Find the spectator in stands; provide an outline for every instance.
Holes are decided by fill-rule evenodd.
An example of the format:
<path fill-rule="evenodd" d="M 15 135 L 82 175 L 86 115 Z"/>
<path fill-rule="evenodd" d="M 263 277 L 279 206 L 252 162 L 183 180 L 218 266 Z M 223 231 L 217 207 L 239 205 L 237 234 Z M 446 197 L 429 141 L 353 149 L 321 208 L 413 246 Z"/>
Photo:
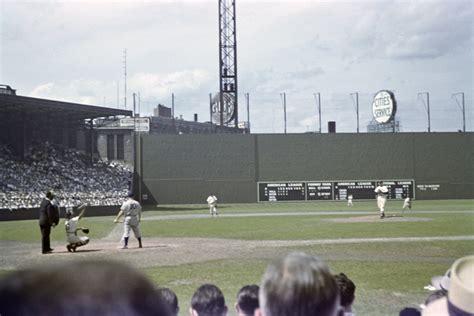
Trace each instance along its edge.
<path fill-rule="evenodd" d="M 216 286 L 211 284 L 204 284 L 197 289 L 193 295 L 191 301 L 190 316 L 223 316 L 227 315 L 228 308 L 225 303 L 225 299 L 223 294 L 221 290 Z"/>
<path fill-rule="evenodd" d="M 259 306 L 259 300 L 258 296 L 259 290 L 259 285 L 246 285 L 240 289 L 237 295 L 237 300 L 235 306 L 239 316 L 253 316 L 255 311 Z"/>
<path fill-rule="evenodd" d="M 333 275 L 337 283 L 339 290 L 341 305 L 344 310 L 344 316 L 351 316 L 355 315 L 352 310 L 352 305 L 354 301 L 355 297 L 355 293 L 356 285 L 343 273 L 339 273 L 341 274 Z"/>
<path fill-rule="evenodd" d="M 158 288 L 158 293 L 160 296 L 168 311 L 168 314 L 172 316 L 177 316 L 179 312 L 179 310 L 178 299 L 176 295 L 171 289 L 167 288 L 160 288 L 159 290 Z"/>
<path fill-rule="evenodd" d="M 259 316 L 343 316 L 343 311 L 340 305 L 339 290 L 337 284 L 328 267 L 322 260 L 315 256 L 311 256 L 304 253 L 296 252 L 298 253 L 292 253 L 268 267 L 263 277 L 260 288 L 260 306 L 254 315 Z"/>
<path fill-rule="evenodd" d="M 160 296 L 152 283 L 144 275 L 132 268 L 119 262 L 94 261 L 73 261 L 62 264 L 58 264 L 36 267 L 11 273 L 0 280 L 0 315 L 32 315 L 39 316 L 60 315 L 119 315 L 128 316 L 149 315 L 168 316 Z"/>

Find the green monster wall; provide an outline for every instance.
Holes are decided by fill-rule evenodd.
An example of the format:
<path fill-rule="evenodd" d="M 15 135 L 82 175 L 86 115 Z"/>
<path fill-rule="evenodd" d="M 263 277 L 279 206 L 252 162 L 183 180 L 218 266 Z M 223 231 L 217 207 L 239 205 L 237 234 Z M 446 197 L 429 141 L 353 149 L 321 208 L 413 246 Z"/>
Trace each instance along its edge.
<path fill-rule="evenodd" d="M 416 188 L 416 199 L 471 199 L 474 195 L 474 145 L 474 133 L 416 133 L 364 134 L 266 134 L 244 135 L 229 134 L 183 135 L 143 134 L 137 146 L 141 148 L 137 157 L 138 176 L 141 181 L 140 190 L 145 204 L 172 204 L 203 203 L 211 191 L 217 195 L 221 203 L 245 203 L 257 201 L 257 182 L 274 181 L 319 181 L 397 179 L 415 179 Z"/>

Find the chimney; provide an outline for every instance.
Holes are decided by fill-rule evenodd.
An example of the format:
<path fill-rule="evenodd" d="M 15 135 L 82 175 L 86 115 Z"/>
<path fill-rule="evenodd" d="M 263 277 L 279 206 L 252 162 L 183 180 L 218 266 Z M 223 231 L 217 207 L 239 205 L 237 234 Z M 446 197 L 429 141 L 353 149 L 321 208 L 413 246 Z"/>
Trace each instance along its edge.
<path fill-rule="evenodd" d="M 336 133 L 336 122 L 334 121 L 328 121 L 328 133 Z"/>

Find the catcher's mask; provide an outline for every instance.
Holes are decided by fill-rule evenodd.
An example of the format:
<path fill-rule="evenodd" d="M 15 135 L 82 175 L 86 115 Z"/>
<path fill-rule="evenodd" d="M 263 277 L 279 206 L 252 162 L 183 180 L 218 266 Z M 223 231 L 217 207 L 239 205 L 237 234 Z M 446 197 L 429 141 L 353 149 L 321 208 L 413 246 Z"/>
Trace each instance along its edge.
<path fill-rule="evenodd" d="M 66 210 L 66 217 L 69 218 L 73 217 L 74 213 L 73 208 L 71 207 L 67 207 Z"/>

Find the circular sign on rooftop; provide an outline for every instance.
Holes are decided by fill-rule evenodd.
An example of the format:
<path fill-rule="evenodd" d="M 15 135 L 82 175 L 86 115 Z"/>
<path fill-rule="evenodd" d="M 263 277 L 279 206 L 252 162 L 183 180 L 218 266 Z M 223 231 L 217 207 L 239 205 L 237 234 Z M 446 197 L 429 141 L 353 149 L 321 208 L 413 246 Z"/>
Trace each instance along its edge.
<path fill-rule="evenodd" d="M 223 124 L 228 124 L 234 117 L 235 104 L 234 100 L 230 94 L 224 93 L 222 98 L 223 104 L 223 112 L 222 114 Z M 220 124 L 221 118 L 221 112 L 220 105 L 221 101 L 220 97 L 220 93 L 218 93 L 213 96 L 211 103 L 211 107 L 212 121 L 215 124 Z"/>
<path fill-rule="evenodd" d="M 394 95 L 391 91 L 383 90 L 378 92 L 375 96 L 373 101 L 372 108 L 373 118 L 379 123 L 386 123 L 393 119 L 395 115 L 396 111 L 396 101 Z"/>

